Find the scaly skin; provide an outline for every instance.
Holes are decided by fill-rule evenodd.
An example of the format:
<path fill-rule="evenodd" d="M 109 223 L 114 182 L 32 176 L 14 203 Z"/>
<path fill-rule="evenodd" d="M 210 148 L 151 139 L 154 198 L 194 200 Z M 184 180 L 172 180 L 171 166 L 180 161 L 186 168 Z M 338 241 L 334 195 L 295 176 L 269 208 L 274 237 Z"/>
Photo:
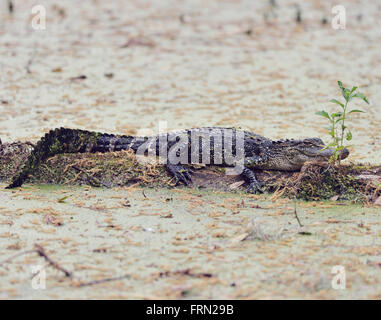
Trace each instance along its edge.
<path fill-rule="evenodd" d="M 161 134 L 156 136 L 148 137 L 138 137 L 108 134 L 73 129 L 61 128 L 50 131 L 38 142 L 19 174 L 14 177 L 11 183 L 7 188 L 13 188 L 21 186 L 28 176 L 33 173 L 40 164 L 48 158 L 60 153 L 109 152 L 132 149 L 137 154 L 147 153 L 158 156 L 167 155 L 165 164 L 170 174 L 186 185 L 192 182 L 191 175 L 192 171 L 185 168 L 182 164 L 199 163 L 227 166 L 234 166 L 240 170 L 240 174 L 249 184 L 248 191 L 254 193 L 261 192 L 260 186 L 252 169 L 258 169 L 292 171 L 299 171 L 305 162 L 314 160 L 327 161 L 333 153 L 332 149 L 321 150 L 325 146 L 320 138 L 311 138 L 300 140 L 285 140 L 273 141 L 251 132 L 232 128 L 204 127 Z M 343 160 L 350 153 L 345 148 L 340 155 Z"/>
<path fill-rule="evenodd" d="M 11 184 L 6 188 L 13 188 L 21 186 L 28 176 L 33 173 L 40 164 L 42 162 L 48 158 L 60 153 L 72 153 L 90 151 L 89 148 L 92 145 L 97 143 L 99 137 L 98 133 L 91 132 L 80 130 L 76 130 L 61 128 L 59 129 L 52 130 L 39 140 L 20 172 L 13 179 Z"/>

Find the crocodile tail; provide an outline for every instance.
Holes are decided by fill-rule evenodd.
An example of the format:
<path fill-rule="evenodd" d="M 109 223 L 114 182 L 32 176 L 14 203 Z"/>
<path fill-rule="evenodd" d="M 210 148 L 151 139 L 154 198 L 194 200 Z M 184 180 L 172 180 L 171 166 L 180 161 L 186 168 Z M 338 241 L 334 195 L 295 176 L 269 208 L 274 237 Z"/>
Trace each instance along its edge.
<path fill-rule="evenodd" d="M 136 140 L 133 136 L 128 136 L 108 134 L 100 134 L 97 139 L 96 144 L 88 146 L 87 152 L 111 152 L 131 149 L 136 144 Z"/>
<path fill-rule="evenodd" d="M 34 172 L 40 164 L 42 162 L 48 158 L 57 154 L 66 153 L 84 152 L 88 151 L 91 152 L 93 147 L 97 145 L 98 138 L 101 134 L 99 133 L 73 129 L 62 128 L 58 128 L 47 133 L 39 140 L 19 173 L 14 176 L 11 183 L 7 188 L 9 189 L 21 186 L 28 176 Z"/>

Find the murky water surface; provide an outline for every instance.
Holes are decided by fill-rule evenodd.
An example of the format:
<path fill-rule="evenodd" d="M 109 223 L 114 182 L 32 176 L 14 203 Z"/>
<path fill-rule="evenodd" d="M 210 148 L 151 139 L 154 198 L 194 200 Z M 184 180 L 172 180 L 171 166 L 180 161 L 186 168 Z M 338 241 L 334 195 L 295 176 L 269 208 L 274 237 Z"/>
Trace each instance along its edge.
<path fill-rule="evenodd" d="M 55 4 L 51 1 L 38 1 L 48 9 L 46 31 L 31 30 L 28 16 L 34 1 L 17 1 L 13 18 L 1 6 L 0 35 L 0 135 L 2 141 L 27 140 L 35 141 L 49 129 L 63 126 L 116 133 L 135 133 L 143 129 L 157 130 L 160 121 L 167 121 L 168 129 L 216 125 L 244 127 L 273 139 L 319 136 L 328 141 L 323 119 L 313 114 L 322 108 L 331 111 L 336 107 L 327 101 L 341 97 L 335 81 L 342 80 L 346 86 L 356 85 L 370 98 L 370 106 L 357 101 L 355 106 L 367 111 L 349 121 L 353 135 L 350 161 L 379 163 L 381 156 L 381 115 L 378 104 L 381 99 L 380 80 L 381 10 L 378 2 L 346 1 L 347 25 L 345 30 L 335 30 L 330 27 L 331 3 L 324 1 L 300 2 L 303 24 L 296 24 L 294 1 L 283 1 L 274 9 L 267 2 L 229 1 L 79 1 L 70 0 Z M 0 262 L 16 254 L 32 248 L 35 243 L 42 245 L 51 258 L 74 273 L 74 279 L 66 279 L 62 272 L 46 267 L 46 290 L 33 290 L 31 284 L 31 265 L 47 265 L 37 254 L 26 254 L 0 266 L 0 298 L 27 298 L 380 298 L 380 210 L 346 204 L 314 203 L 297 203 L 297 213 L 304 227 L 300 230 L 291 200 L 270 201 L 270 197 L 257 198 L 241 194 L 223 194 L 178 190 L 144 190 L 28 187 L 19 192 L 5 191 L 2 184 L 0 192 Z M 332 267 L 336 265 L 344 266 L 346 273 L 346 290 L 332 290 Z M 130 278 L 79 288 L 79 283 L 126 275 Z M 321 21 L 325 17 L 329 20 L 324 26 Z"/>

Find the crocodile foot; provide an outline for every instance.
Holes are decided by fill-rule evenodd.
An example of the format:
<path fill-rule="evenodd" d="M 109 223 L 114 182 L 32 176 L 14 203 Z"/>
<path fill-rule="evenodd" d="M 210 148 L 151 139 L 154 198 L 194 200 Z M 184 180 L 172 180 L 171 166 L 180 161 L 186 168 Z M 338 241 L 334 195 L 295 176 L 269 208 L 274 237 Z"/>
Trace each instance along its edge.
<path fill-rule="evenodd" d="M 248 187 L 247 192 L 253 194 L 260 194 L 264 192 L 260 185 L 257 183 L 250 183 Z"/>
<path fill-rule="evenodd" d="M 241 175 L 249 185 L 247 190 L 249 194 L 250 193 L 256 194 L 260 193 L 263 193 L 263 191 L 260 184 L 257 180 L 255 175 L 253 171 L 247 168 L 244 168 L 241 174 Z"/>

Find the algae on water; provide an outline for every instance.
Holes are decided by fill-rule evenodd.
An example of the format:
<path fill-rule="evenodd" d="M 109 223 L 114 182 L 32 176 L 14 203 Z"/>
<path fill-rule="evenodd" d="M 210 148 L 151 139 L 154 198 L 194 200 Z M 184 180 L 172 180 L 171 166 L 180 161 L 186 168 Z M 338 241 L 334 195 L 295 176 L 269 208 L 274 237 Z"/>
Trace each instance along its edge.
<path fill-rule="evenodd" d="M 27 178 L 30 183 L 44 184 L 87 185 L 98 187 L 108 187 L 138 185 L 143 186 L 169 188 L 175 186 L 175 182 L 162 165 L 151 163 L 143 163 L 138 160 L 132 150 L 108 153 L 71 153 L 55 155 L 39 165 L 35 171 Z M 343 166 L 338 168 L 326 163 L 307 163 L 300 172 L 260 171 L 256 173 L 259 181 L 263 184 L 266 192 L 276 193 L 274 195 L 307 200 L 322 200 L 336 197 L 341 200 L 352 200 L 356 202 L 374 201 L 380 194 L 381 166 L 373 166 L 360 164 Z M 206 167 L 194 166 L 193 187 L 225 191 L 246 191 L 246 185 L 237 183 L 242 179 L 238 176 L 226 175 L 225 168 L 210 166 Z M 0 145 L 0 181 L 9 181 L 20 169 L 33 148 L 29 144 L 17 143 Z"/>

